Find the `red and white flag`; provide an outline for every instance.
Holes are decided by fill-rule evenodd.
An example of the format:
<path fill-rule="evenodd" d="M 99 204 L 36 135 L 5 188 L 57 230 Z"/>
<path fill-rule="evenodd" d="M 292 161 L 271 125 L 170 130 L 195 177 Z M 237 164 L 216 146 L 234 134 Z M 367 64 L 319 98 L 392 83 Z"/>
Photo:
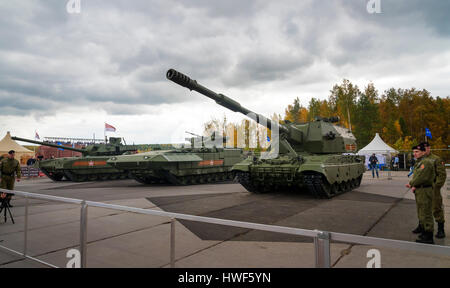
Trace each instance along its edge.
<path fill-rule="evenodd" d="M 35 139 L 40 139 L 39 134 L 38 135 L 37 131 L 35 131 Z"/>
<path fill-rule="evenodd" d="M 115 132 L 116 130 L 116 128 L 109 124 L 105 123 L 105 131 Z"/>

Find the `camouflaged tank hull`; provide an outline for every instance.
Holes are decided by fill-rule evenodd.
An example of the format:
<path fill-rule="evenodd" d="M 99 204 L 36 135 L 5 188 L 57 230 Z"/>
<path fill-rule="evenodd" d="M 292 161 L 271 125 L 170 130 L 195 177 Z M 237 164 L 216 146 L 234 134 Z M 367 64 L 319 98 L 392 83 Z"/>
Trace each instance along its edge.
<path fill-rule="evenodd" d="M 36 162 L 35 167 L 40 169 L 44 174 L 54 181 L 60 181 L 64 179 L 71 181 L 78 182 L 104 180 L 111 180 L 124 179 L 128 178 L 128 173 L 113 167 L 106 162 L 111 157 L 105 156 L 93 156 L 91 157 L 74 157 L 50 159 Z"/>
<path fill-rule="evenodd" d="M 300 161 L 285 157 L 270 160 L 252 159 L 247 159 L 235 165 L 232 170 L 237 176 L 239 183 L 245 187 L 248 191 L 256 193 L 261 193 L 273 191 L 289 191 L 308 192 L 318 198 L 331 198 L 341 193 L 346 192 L 359 187 L 365 170 L 364 163 L 364 159 L 362 156 L 350 155 L 329 154 L 323 155 L 311 155 L 303 154 Z"/>
<path fill-rule="evenodd" d="M 182 185 L 212 183 L 234 179 L 234 175 L 231 170 L 233 165 L 243 160 L 241 149 L 202 148 L 198 149 L 184 148 L 186 149 L 159 151 L 154 151 L 130 155 L 122 155 L 112 157 L 106 162 L 117 169 L 128 171 L 129 175 L 139 182 L 146 184 L 161 183 L 168 183 L 176 185 Z"/>

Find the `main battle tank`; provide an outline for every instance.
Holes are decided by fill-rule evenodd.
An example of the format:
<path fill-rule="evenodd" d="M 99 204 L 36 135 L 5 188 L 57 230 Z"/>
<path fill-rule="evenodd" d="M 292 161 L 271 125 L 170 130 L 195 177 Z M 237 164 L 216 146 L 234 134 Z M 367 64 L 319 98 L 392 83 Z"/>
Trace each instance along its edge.
<path fill-rule="evenodd" d="M 217 136 L 217 133 L 213 133 L 210 137 L 205 137 L 199 136 L 190 138 L 190 147 L 182 147 L 177 149 L 167 150 L 153 151 L 131 155 L 124 155 L 112 157 L 106 162 L 117 169 L 128 171 L 130 176 L 139 182 L 144 184 L 163 183 L 168 183 L 176 185 L 182 185 L 210 183 L 234 179 L 234 175 L 231 171 L 232 166 L 242 160 L 242 149 L 230 149 L 222 148 L 224 138 Z"/>
<path fill-rule="evenodd" d="M 61 181 L 64 177 L 68 180 L 77 182 L 101 180 L 106 180 L 125 179 L 129 175 L 122 170 L 112 167 L 105 161 L 114 155 L 120 155 L 126 153 L 134 153 L 139 147 L 135 145 L 122 145 L 121 138 L 113 137 L 109 137 L 109 143 L 103 144 L 95 144 L 89 145 L 82 149 L 79 149 L 55 144 L 16 137 L 11 138 L 15 140 L 63 149 L 82 153 L 83 157 L 68 157 L 42 160 L 35 163 L 35 167 L 38 168 L 51 179 L 55 181 Z"/>
<path fill-rule="evenodd" d="M 272 130 L 273 139 L 269 148 L 270 152 L 262 157 L 251 157 L 233 166 L 232 171 L 237 174 L 237 179 L 248 191 L 258 193 L 280 190 L 281 191 L 289 190 L 302 191 L 306 189 L 314 196 L 320 198 L 330 198 L 338 194 L 354 189 L 360 185 L 364 171 L 364 157 L 355 155 L 344 155 L 344 153 L 351 154 L 356 152 L 356 139 L 348 129 L 332 124 L 339 121 L 338 117 L 324 118 L 317 117 L 314 121 L 301 124 L 288 123 L 282 124 L 277 123 L 261 115 L 248 110 L 232 99 L 222 94 L 218 94 L 199 84 L 185 75 L 170 68 L 165 75 L 168 79 L 182 86 L 200 93 L 212 99 L 218 104 L 231 110 L 249 116 L 254 120 Z M 274 132 L 279 131 L 278 137 Z"/>

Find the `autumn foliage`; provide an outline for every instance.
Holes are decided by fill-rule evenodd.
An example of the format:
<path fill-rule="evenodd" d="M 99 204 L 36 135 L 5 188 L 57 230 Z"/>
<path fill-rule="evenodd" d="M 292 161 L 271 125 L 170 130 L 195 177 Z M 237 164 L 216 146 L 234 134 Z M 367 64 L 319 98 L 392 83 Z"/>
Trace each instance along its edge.
<path fill-rule="evenodd" d="M 349 81 L 344 79 L 340 85 L 334 85 L 327 100 L 321 100 L 312 98 L 307 107 L 301 107 L 298 98 L 294 100 L 294 104 L 287 107 L 284 119 L 291 121 L 300 122 L 313 120 L 316 116 L 327 117 L 334 115 L 339 116 L 341 120 L 338 124 L 351 129 L 357 139 L 358 148 L 362 148 L 373 139 L 375 133 L 379 133 L 385 142 L 398 150 L 406 151 L 410 150 L 411 146 L 425 140 L 425 128 L 429 128 L 432 134 L 432 139 L 427 139 L 432 145 L 432 149 L 447 149 L 450 141 L 450 100 L 448 96 L 444 98 L 438 97 L 432 97 L 426 89 L 418 90 L 414 88 L 408 89 L 398 89 L 392 88 L 380 94 L 373 83 L 369 83 L 363 91 Z M 437 153 L 446 158 L 445 153 L 437 151 Z"/>
<path fill-rule="evenodd" d="M 431 143 L 433 149 L 447 149 L 450 141 L 450 98 L 432 97 L 427 90 L 407 89 L 389 89 L 380 94 L 372 82 L 362 90 L 345 78 L 342 83 L 334 85 L 327 99 L 323 100 L 312 98 L 307 107 L 302 106 L 298 97 L 286 108 L 284 117 L 274 114 L 271 118 L 276 121 L 280 119 L 287 120 L 294 123 L 302 123 L 314 120 L 317 116 L 322 117 L 339 116 L 340 120 L 337 124 L 351 129 L 356 138 L 359 149 L 368 144 L 378 132 L 386 143 L 400 151 L 409 151 L 411 146 L 425 140 L 425 127 L 432 132 L 432 138 L 427 140 Z M 226 135 L 233 135 L 238 130 L 242 130 L 245 136 L 241 143 L 233 142 L 231 146 L 246 147 L 258 145 L 251 145 L 252 138 L 259 137 L 266 132 L 263 127 L 256 128 L 254 121 L 244 120 L 240 123 L 227 123 L 225 117 L 223 122 L 215 119 L 205 124 L 205 130 L 222 128 Z M 435 151 L 435 153 L 448 160 L 448 151 Z"/>

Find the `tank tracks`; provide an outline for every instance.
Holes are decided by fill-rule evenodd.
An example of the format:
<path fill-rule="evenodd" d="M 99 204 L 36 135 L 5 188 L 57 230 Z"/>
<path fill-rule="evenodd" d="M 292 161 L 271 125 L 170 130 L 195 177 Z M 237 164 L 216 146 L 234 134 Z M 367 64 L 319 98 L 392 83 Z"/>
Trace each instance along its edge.
<path fill-rule="evenodd" d="M 265 185 L 258 185 L 252 182 L 249 172 L 238 172 L 236 176 L 239 183 L 250 192 L 257 193 L 264 193 L 276 190 L 294 190 L 297 192 L 303 192 L 302 188 L 306 187 L 309 193 L 316 198 L 328 199 L 338 195 L 352 190 L 360 186 L 362 175 L 356 179 L 354 179 L 340 183 L 329 184 L 324 175 L 317 173 L 307 173 L 302 175 L 302 181 L 296 185 L 290 186 L 277 186 L 273 185 L 269 186 Z"/>
<path fill-rule="evenodd" d="M 156 178 L 158 177 L 144 176 L 139 176 L 131 174 L 130 177 L 131 178 L 142 184 L 158 184 L 167 183 L 164 179 Z"/>
<path fill-rule="evenodd" d="M 115 180 L 119 180 L 128 179 L 130 176 L 124 173 L 114 173 L 94 174 L 96 173 L 90 174 L 76 174 L 70 171 L 66 170 L 64 172 L 64 176 L 70 181 L 77 182 L 98 181 Z"/>
<path fill-rule="evenodd" d="M 222 182 L 232 180 L 234 179 L 234 172 L 229 172 L 213 173 L 196 175 L 178 176 L 174 175 L 168 171 L 163 172 L 159 171 L 159 173 L 165 181 L 171 184 L 176 185 L 182 186 L 187 185 L 202 184 Z"/>
<path fill-rule="evenodd" d="M 61 181 L 63 181 L 62 180 L 64 176 L 63 174 L 50 172 L 48 171 L 44 168 L 40 168 L 41 171 L 50 179 L 56 182 Z"/>

